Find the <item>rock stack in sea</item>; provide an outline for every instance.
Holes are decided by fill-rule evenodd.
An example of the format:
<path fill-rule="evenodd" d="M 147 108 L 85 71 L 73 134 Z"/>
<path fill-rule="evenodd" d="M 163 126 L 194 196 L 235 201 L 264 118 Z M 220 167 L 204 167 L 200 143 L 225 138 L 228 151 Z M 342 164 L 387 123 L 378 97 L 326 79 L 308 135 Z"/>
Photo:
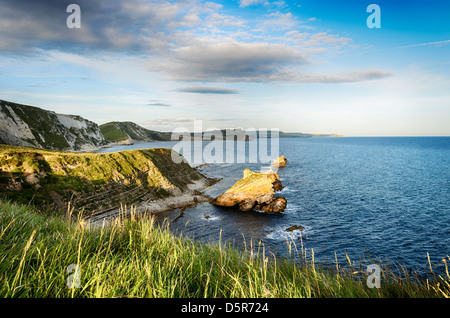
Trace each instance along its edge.
<path fill-rule="evenodd" d="M 282 185 L 277 173 L 271 170 L 264 172 L 253 172 L 248 169 L 244 169 L 244 177 L 237 182 L 228 190 L 213 200 L 212 203 L 219 206 L 228 207 L 237 207 L 242 211 L 248 211 L 252 210 L 273 213 L 277 213 L 282 212 L 286 208 L 287 202 L 286 198 L 282 196 L 276 197 L 274 192 L 282 189 Z"/>
<path fill-rule="evenodd" d="M 275 168 L 280 167 L 285 167 L 288 160 L 282 155 L 283 156 L 281 156 L 273 161 L 272 166 L 273 167 Z"/>

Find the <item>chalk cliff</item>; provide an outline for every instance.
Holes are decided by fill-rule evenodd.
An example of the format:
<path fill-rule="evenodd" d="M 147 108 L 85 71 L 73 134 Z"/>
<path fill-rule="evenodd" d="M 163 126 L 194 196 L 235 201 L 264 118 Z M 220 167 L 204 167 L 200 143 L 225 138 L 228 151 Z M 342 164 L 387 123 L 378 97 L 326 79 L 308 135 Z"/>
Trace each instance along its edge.
<path fill-rule="evenodd" d="M 0 100 L 0 144 L 41 148 L 53 150 L 72 151 L 92 151 L 108 144 L 101 132 L 97 124 L 78 116 L 61 114 L 36 107 Z"/>

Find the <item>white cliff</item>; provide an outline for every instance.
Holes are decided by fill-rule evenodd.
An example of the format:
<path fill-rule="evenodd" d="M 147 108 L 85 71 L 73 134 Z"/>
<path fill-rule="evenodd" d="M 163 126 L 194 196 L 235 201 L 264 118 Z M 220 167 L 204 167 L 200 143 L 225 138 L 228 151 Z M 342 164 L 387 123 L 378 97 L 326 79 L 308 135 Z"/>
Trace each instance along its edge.
<path fill-rule="evenodd" d="M 91 151 L 106 145 L 107 143 L 97 124 L 87 120 L 79 116 L 59 114 L 36 107 L 19 104 L 0 100 L 0 143 L 21 146 L 29 146 L 54 150 L 81 151 Z"/>

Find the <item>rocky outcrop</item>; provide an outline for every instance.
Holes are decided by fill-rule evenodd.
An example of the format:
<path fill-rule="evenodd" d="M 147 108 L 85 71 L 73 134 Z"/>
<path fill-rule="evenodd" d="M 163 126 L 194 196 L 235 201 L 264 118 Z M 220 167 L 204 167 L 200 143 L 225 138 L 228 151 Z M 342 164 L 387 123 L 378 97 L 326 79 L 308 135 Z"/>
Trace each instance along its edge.
<path fill-rule="evenodd" d="M 248 211 L 253 210 L 274 213 L 282 212 L 286 208 L 287 202 L 283 196 L 277 197 L 275 195 L 275 191 L 280 190 L 282 187 L 277 173 L 270 170 L 263 173 L 253 172 L 248 169 L 244 169 L 244 177 L 237 182 L 228 190 L 213 200 L 212 203 L 219 206 L 228 207 L 237 207 L 242 211 Z"/>
<path fill-rule="evenodd" d="M 45 110 L 37 107 L 24 105 L 0 100 L 0 144 L 41 148 L 53 150 L 72 151 L 91 151 L 107 145 L 107 142 L 103 136 L 97 124 L 87 120 L 79 116 L 59 114 L 54 112 Z"/>
<path fill-rule="evenodd" d="M 272 166 L 272 167 L 276 168 L 277 167 L 285 167 L 288 160 L 282 155 L 283 156 L 281 156 L 273 161 Z"/>

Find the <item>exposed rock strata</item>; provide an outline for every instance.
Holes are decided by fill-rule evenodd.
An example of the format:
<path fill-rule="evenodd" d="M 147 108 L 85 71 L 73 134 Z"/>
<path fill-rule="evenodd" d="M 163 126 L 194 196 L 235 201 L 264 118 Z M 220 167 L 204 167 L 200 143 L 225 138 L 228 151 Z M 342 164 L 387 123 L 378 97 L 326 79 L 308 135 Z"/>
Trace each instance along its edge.
<path fill-rule="evenodd" d="M 199 173 L 186 162 L 174 163 L 171 158 L 171 149 L 160 149 L 133 150 L 106 154 L 58 152 L 28 148 L 0 145 L 0 193 L 9 198 L 25 203 L 29 203 L 67 211 L 68 203 L 76 212 L 84 210 L 84 215 L 94 216 L 98 219 L 111 214 L 123 205 L 139 204 L 146 212 L 158 212 L 183 205 L 204 201 L 209 199 L 201 196 L 200 190 L 211 184 L 213 180 L 205 177 Z"/>

